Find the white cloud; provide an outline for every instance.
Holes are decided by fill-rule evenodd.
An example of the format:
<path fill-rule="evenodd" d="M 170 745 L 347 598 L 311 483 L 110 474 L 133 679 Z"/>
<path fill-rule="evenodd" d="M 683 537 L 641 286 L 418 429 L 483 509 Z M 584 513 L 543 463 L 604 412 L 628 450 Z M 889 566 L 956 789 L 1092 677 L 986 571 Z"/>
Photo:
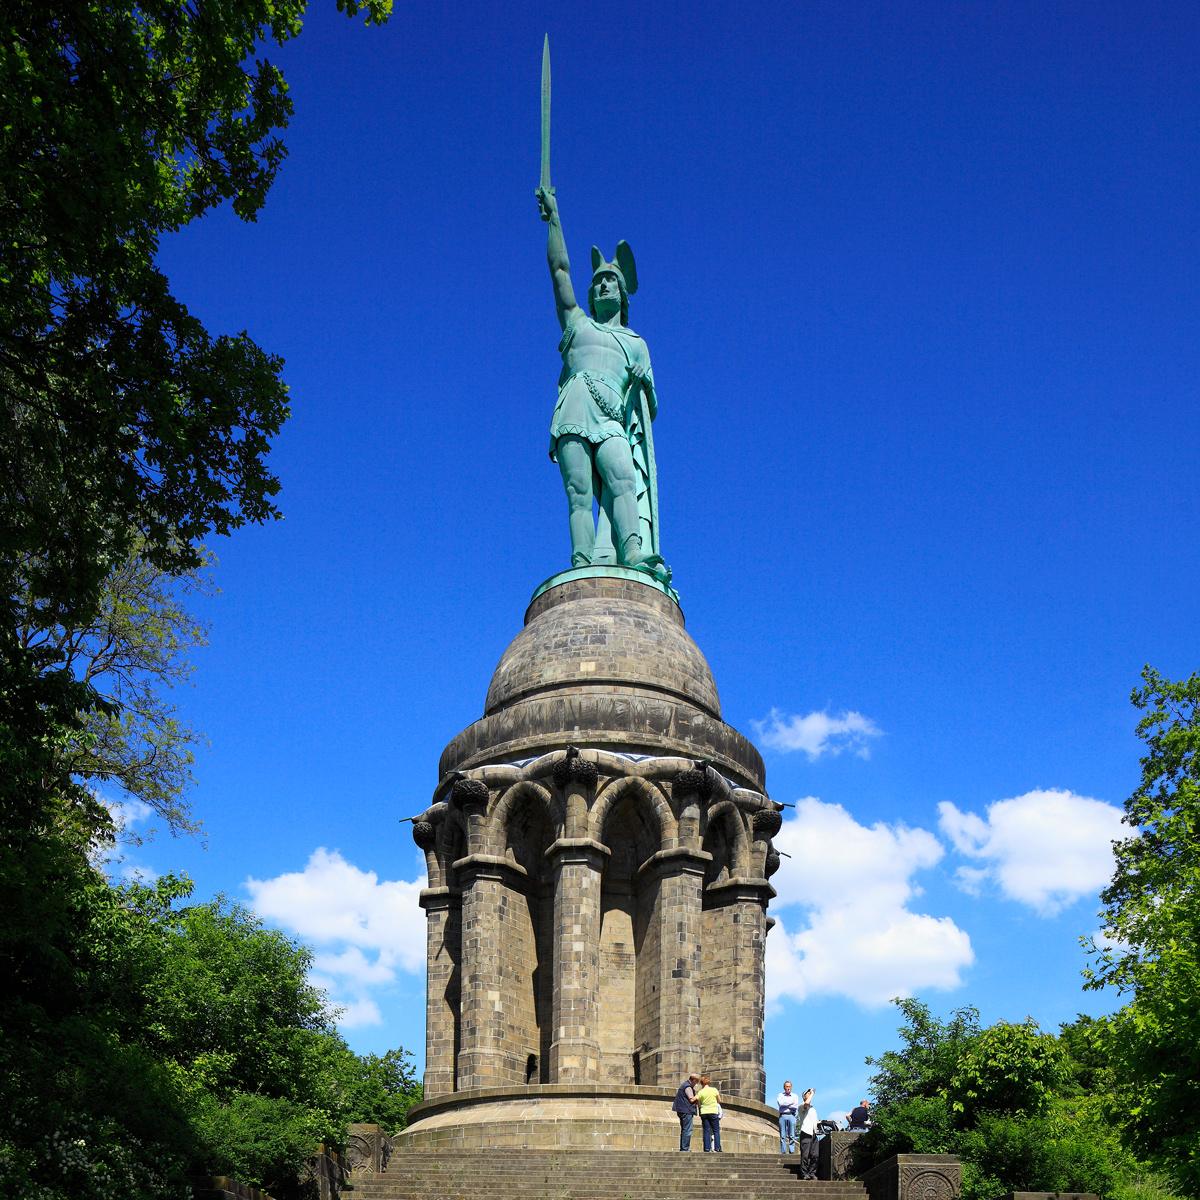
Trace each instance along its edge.
<path fill-rule="evenodd" d="M 1113 868 L 1111 843 L 1129 832 L 1121 823 L 1121 808 L 1064 790 L 1037 790 L 989 804 L 985 816 L 959 810 L 952 802 L 939 803 L 939 827 L 960 854 L 979 865 L 959 866 L 956 877 L 962 890 L 978 896 L 986 882 L 994 883 L 1005 897 L 1026 904 L 1044 916 L 1053 916 L 1084 896 L 1094 896 L 1110 879 Z"/>
<path fill-rule="evenodd" d="M 128 848 L 140 846 L 149 836 L 147 831 L 139 831 L 137 827 L 148 823 L 154 817 L 154 810 L 147 804 L 133 797 L 120 800 L 111 799 L 94 790 L 93 795 L 108 811 L 113 822 L 115 838 L 112 843 L 94 844 L 90 857 L 93 864 L 114 882 L 153 885 L 159 877 L 158 873 L 131 855 Z"/>
<path fill-rule="evenodd" d="M 989 875 L 988 868 L 977 868 L 966 866 L 959 866 L 954 874 L 958 887 L 965 893 L 974 897 L 978 897 L 982 895 L 984 885 Z"/>
<path fill-rule="evenodd" d="M 773 707 L 766 720 L 752 722 L 759 740 L 768 748 L 783 752 L 803 751 L 812 762 L 825 754 L 838 755 L 847 749 L 862 759 L 870 756 L 870 739 L 881 736 L 883 731 L 869 718 L 856 711 L 847 711 L 837 715 L 826 712 L 816 711 L 803 715 L 788 715 Z"/>
<path fill-rule="evenodd" d="M 146 823 L 154 814 L 154 810 L 144 802 L 132 797 L 121 800 L 113 800 L 96 793 L 98 799 L 110 813 L 118 835 L 130 833 L 135 826 Z"/>
<path fill-rule="evenodd" d="M 865 1006 L 876 1006 L 920 990 L 956 988 L 962 981 L 961 972 L 975 960 L 969 937 L 951 918 L 919 914 L 908 906 L 921 893 L 912 876 L 937 864 L 945 854 L 941 844 L 929 831 L 879 823 L 869 827 L 859 824 L 844 808 L 809 797 L 798 802 L 795 817 L 786 820 L 774 844 L 788 854 L 773 880 L 779 895 L 773 908 L 802 907 L 807 925 L 792 933 L 782 918 L 767 940 L 767 994 L 773 1005 L 786 996 L 800 1001 L 814 995 L 843 995 Z"/>
<path fill-rule="evenodd" d="M 372 1027 L 383 1025 L 383 1017 L 377 1003 L 371 997 L 361 997 L 357 999 L 340 1004 L 337 1020 L 338 1025 L 345 1029 Z"/>
<path fill-rule="evenodd" d="M 425 922 L 414 918 L 423 881 L 380 880 L 375 872 L 362 870 L 346 860 L 340 852 L 322 847 L 314 851 L 302 872 L 285 873 L 269 880 L 248 879 L 245 884 L 257 914 L 290 930 L 315 947 L 313 982 L 327 991 L 334 1006 L 342 1009 L 337 1022 L 347 1028 L 381 1024 L 381 1012 L 370 991 L 392 985 L 399 972 L 422 974 L 425 966 Z"/>

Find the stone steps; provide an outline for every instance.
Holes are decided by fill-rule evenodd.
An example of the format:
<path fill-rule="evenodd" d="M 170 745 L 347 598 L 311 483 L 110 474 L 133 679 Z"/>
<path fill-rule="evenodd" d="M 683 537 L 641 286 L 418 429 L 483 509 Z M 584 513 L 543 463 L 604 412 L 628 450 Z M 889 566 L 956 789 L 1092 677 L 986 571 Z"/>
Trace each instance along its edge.
<path fill-rule="evenodd" d="M 357 1185 L 352 1195 L 357 1200 L 460 1200 L 474 1200 L 481 1196 L 500 1198 L 519 1197 L 530 1200 L 534 1197 L 548 1197 L 554 1200 L 659 1200 L 664 1196 L 678 1200 L 725 1200 L 731 1196 L 741 1200 L 780 1200 L 787 1197 L 850 1200 L 865 1193 L 831 1191 L 832 1185 L 811 1190 L 793 1189 L 785 1183 L 764 1183 L 752 1186 L 742 1181 L 713 1180 L 704 1188 L 682 1193 L 664 1189 L 660 1181 L 648 1180 L 598 1183 L 595 1179 L 583 1187 L 565 1179 L 546 1183 L 530 1182 L 519 1187 L 482 1190 L 476 1187 L 453 1189 L 437 1184 L 429 1184 L 403 1189 L 391 1189 L 377 1182 Z"/>
<path fill-rule="evenodd" d="M 716 1176 L 704 1184 L 684 1189 L 672 1187 L 662 1179 L 653 1177 L 610 1179 L 605 1177 L 577 1180 L 565 1177 L 549 1180 L 532 1179 L 508 1184 L 494 1182 L 490 1184 L 435 1181 L 389 1182 L 383 1177 L 355 1184 L 355 1200 L 464 1200 L 475 1200 L 479 1197 L 527 1199 L 534 1196 L 568 1197 L 572 1200 L 611 1200 L 671 1197 L 675 1200 L 711 1200 L 715 1197 L 736 1196 L 741 1200 L 780 1200 L 786 1196 L 806 1200 L 858 1200 L 866 1195 L 862 1189 L 826 1183 L 777 1180 L 746 1180 Z"/>
<path fill-rule="evenodd" d="M 798 1157 L 767 1154 L 715 1154 L 666 1152 L 514 1150 L 399 1153 L 393 1155 L 384 1173 L 358 1180 L 346 1200 L 790 1200 L 865 1200 L 866 1192 L 858 1181 L 833 1183 L 800 1179 Z"/>

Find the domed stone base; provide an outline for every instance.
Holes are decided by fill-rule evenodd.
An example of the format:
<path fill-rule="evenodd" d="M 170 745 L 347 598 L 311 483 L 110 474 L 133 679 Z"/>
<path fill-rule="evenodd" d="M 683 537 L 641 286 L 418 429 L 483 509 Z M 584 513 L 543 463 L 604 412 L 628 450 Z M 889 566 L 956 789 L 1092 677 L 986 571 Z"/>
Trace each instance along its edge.
<path fill-rule="evenodd" d="M 602 1087 L 598 1085 L 542 1085 L 519 1088 L 464 1091 L 422 1103 L 410 1111 L 409 1125 L 394 1141 L 395 1152 L 495 1148 L 678 1151 L 679 1121 L 671 1108 L 674 1090 L 634 1086 Z M 725 1153 L 778 1153 L 779 1138 L 775 1111 L 765 1105 L 738 1098 L 724 1098 L 720 1133 Z M 702 1151 L 701 1122 L 695 1118 L 692 1142 L 693 1153 Z"/>
<path fill-rule="evenodd" d="M 687 632 L 679 604 L 650 577 L 628 570 L 592 567 L 563 573 L 539 587 L 525 615 L 524 627 L 502 655 L 489 685 L 483 718 L 465 729 L 446 746 L 438 769 L 441 778 L 488 763 L 522 761 L 570 743 L 641 755 L 670 755 L 709 760 L 739 786 L 762 790 L 765 772 L 760 754 L 747 739 L 721 719 L 719 696 L 707 660 Z"/>

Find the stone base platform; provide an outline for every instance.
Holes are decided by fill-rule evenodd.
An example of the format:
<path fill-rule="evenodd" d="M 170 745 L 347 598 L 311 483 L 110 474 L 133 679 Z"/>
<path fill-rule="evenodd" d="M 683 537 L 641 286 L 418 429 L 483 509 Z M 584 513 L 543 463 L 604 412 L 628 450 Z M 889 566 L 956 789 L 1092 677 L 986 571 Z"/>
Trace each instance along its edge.
<path fill-rule="evenodd" d="M 679 1122 L 671 1107 L 676 1091 L 654 1087 L 549 1084 L 524 1087 L 482 1089 L 454 1093 L 424 1102 L 410 1110 L 408 1127 L 394 1139 L 393 1152 L 498 1149 L 678 1151 Z M 779 1141 L 775 1110 L 757 1102 L 732 1097 L 724 1100 L 721 1130 L 723 1150 L 728 1153 L 778 1153 Z M 695 1118 L 691 1151 L 702 1153 L 701 1121 Z"/>

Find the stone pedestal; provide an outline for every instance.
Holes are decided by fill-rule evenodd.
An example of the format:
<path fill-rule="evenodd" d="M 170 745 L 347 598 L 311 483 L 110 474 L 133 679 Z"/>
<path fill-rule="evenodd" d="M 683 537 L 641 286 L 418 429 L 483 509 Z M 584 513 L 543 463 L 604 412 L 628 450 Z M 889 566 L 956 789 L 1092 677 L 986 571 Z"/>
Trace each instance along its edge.
<path fill-rule="evenodd" d="M 870 1200 L 958 1200 L 961 1195 L 961 1162 L 956 1155 L 943 1155 L 899 1154 L 883 1161 L 864 1173 L 861 1178 Z"/>
<path fill-rule="evenodd" d="M 526 613 L 525 627 L 502 657 L 489 687 L 483 717 L 447 745 L 431 806 L 414 822 L 414 837 L 426 853 L 429 985 L 425 1104 L 414 1109 L 396 1150 L 446 1144 L 494 1145 L 501 1130 L 515 1145 L 544 1148 L 569 1145 L 669 1149 L 678 1144 L 678 1122 L 669 1108 L 675 1089 L 689 1071 L 708 1072 L 723 1094 L 725 1147 L 770 1151 L 778 1142 L 773 1110 L 764 1107 L 763 1016 L 766 909 L 773 892 L 765 876 L 779 864 L 769 840 L 779 827 L 779 807 L 765 795 L 762 760 L 750 742 L 721 720 L 717 691 L 705 659 L 688 635 L 676 600 L 647 578 L 594 571 L 542 586 Z"/>
<path fill-rule="evenodd" d="M 424 1103 L 409 1111 L 410 1126 L 393 1140 L 395 1152 L 518 1149 L 679 1151 L 679 1122 L 671 1110 L 674 1089 L 591 1085 L 556 1085 L 464 1092 Z M 778 1150 L 778 1132 L 773 1109 L 748 1101 L 725 1098 L 721 1126 L 723 1150 L 728 1154 L 750 1152 L 774 1155 Z M 698 1119 L 691 1147 L 693 1153 L 703 1153 Z"/>
<path fill-rule="evenodd" d="M 855 1151 L 859 1140 L 863 1135 L 862 1131 L 840 1131 L 828 1134 L 821 1138 L 818 1144 L 818 1178 L 822 1180 L 841 1181 L 856 1178 L 860 1172 L 855 1159 Z"/>

